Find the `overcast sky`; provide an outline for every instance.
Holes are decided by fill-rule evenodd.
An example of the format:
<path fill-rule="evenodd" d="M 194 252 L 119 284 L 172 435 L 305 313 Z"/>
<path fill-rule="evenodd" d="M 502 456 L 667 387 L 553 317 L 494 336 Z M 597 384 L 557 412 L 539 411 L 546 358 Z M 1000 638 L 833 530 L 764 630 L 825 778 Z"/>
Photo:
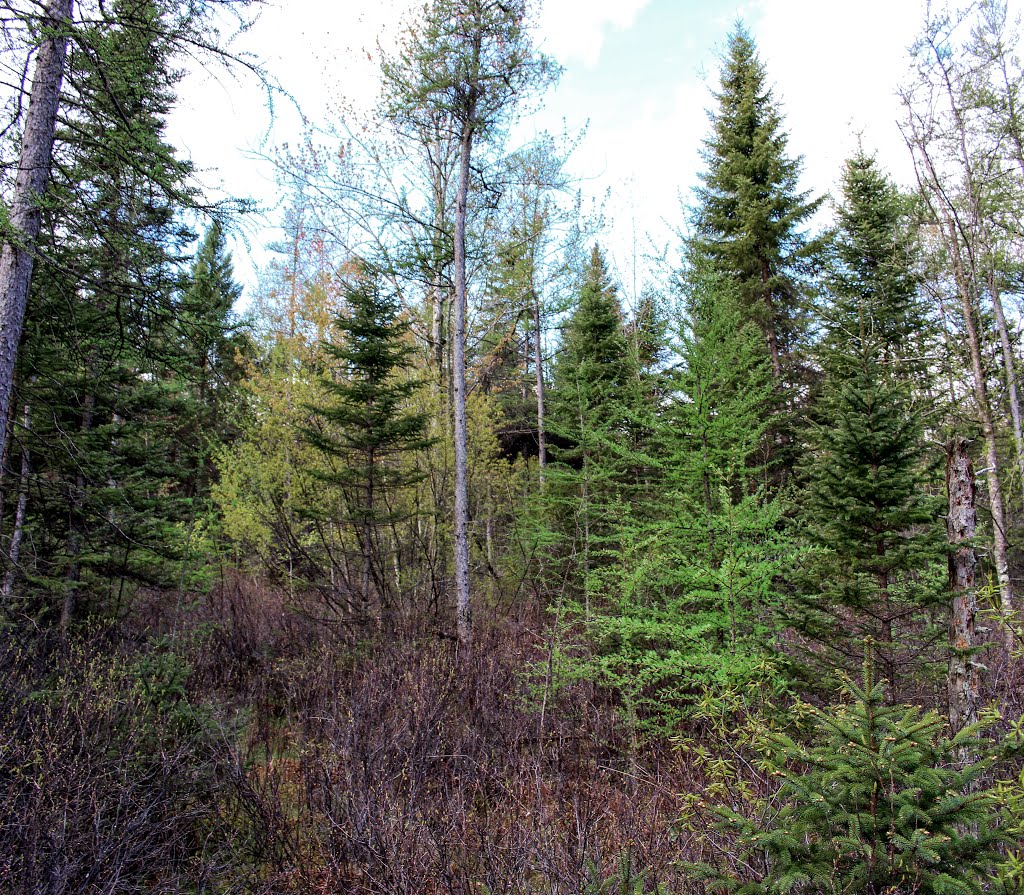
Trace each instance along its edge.
<path fill-rule="evenodd" d="M 925 0 L 670 0 L 546 0 L 540 17 L 539 45 L 565 67 L 561 82 L 547 93 L 543 108 L 519 126 L 520 141 L 535 131 L 588 130 L 570 165 L 585 192 L 596 197 L 610 190 L 608 247 L 627 298 L 632 290 L 634 232 L 640 247 L 668 245 L 685 218 L 683 209 L 702 164 L 699 155 L 720 56 L 730 27 L 741 18 L 754 37 L 783 110 L 792 153 L 804 156 L 804 187 L 818 194 L 833 191 L 843 162 L 856 145 L 857 133 L 897 180 L 907 183 L 912 172 L 897 124 L 900 112 L 895 90 L 906 75 L 907 51 L 923 20 Z M 270 4 L 252 30 L 238 39 L 235 48 L 253 53 L 299 102 L 302 112 L 313 124 L 327 122 L 341 101 L 367 104 L 377 92 L 377 41 L 387 45 L 409 0 L 349 0 L 328 6 L 317 0 L 279 0 Z M 195 73 L 181 84 L 182 100 L 172 120 L 171 136 L 203 171 L 203 180 L 212 188 L 257 199 L 268 210 L 265 218 L 248 224 L 250 248 L 235 240 L 237 276 L 249 287 L 268 256 L 265 245 L 280 237 L 278 197 L 269 166 L 256 157 L 270 146 L 300 137 L 300 115 L 288 102 L 278 99 L 273 123 L 257 84 Z"/>

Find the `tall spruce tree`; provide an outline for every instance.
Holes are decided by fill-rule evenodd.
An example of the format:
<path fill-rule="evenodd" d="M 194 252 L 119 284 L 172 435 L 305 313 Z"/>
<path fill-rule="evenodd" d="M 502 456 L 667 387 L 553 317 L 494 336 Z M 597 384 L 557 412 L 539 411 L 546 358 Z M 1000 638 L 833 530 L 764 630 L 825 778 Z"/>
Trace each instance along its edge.
<path fill-rule="evenodd" d="M 779 394 L 776 411 L 793 407 L 807 378 L 803 356 L 809 341 L 808 301 L 810 289 L 809 277 L 821 245 L 807 235 L 806 226 L 822 202 L 799 190 L 802 159 L 788 155 L 788 137 L 783 128 L 783 115 L 768 83 L 765 68 L 746 29 L 738 24 L 731 34 L 722 67 L 720 88 L 714 95 L 718 107 L 710 114 L 712 132 L 705 142 L 703 155 L 706 167 L 696 192 L 697 204 L 693 220 L 695 240 L 720 273 L 737 281 L 744 315 L 761 329 Z M 787 466 L 792 463 L 793 421 L 774 426 L 782 455 L 776 459 Z"/>
<path fill-rule="evenodd" d="M 168 11 L 152 0 L 120 0 L 108 6 L 70 56 L 67 73 L 80 99 L 61 120 L 52 191 L 55 201 L 44 208 L 46 241 L 37 264 L 18 374 L 18 405 L 33 408 L 32 486 L 27 524 L 34 532 L 32 561 L 22 560 L 26 592 L 39 596 L 41 607 L 54 607 L 65 632 L 85 607 L 117 609 L 139 584 L 177 584 L 183 538 L 179 526 L 188 512 L 179 483 L 188 476 L 176 444 L 175 420 L 187 412 L 183 346 L 177 326 L 182 250 L 192 236 L 175 222 L 178 209 L 197 200 L 189 183 L 190 165 L 178 159 L 164 137 L 165 119 L 172 106 L 177 75 L 171 66 Z"/>
<path fill-rule="evenodd" d="M 207 495 L 214 473 L 213 458 L 219 447 L 231 434 L 239 385 L 244 371 L 244 359 L 250 345 L 248 334 L 242 323 L 235 315 L 234 306 L 243 291 L 235 280 L 231 255 L 227 250 L 223 226 L 216 220 L 206 233 L 194 260 L 189 284 L 179 303 L 177 321 L 185 363 L 180 373 L 190 384 L 190 411 L 182 426 L 182 448 L 192 451 L 194 471 L 185 484 L 187 492 L 192 499 Z"/>
<path fill-rule="evenodd" d="M 874 639 L 878 672 L 888 680 L 893 700 L 914 686 L 923 667 L 940 657 L 934 650 L 942 635 L 935 616 L 943 594 L 945 559 L 938 472 L 924 440 L 927 396 L 919 387 L 923 361 L 907 351 L 926 324 L 918 294 L 914 241 L 900 195 L 868 155 L 860 154 L 847 163 L 843 177 L 843 199 L 838 211 L 838 234 L 827 280 L 830 297 L 826 336 L 820 360 L 826 378 L 807 464 L 807 490 L 801 502 L 808 542 L 814 549 L 802 574 L 794 623 L 818 647 L 809 672 L 820 679 L 820 663 L 852 673 L 861 664 L 865 637 Z"/>
<path fill-rule="evenodd" d="M 335 511 L 313 513 L 314 519 L 349 528 L 359 549 L 358 580 L 346 579 L 346 564 L 330 557 L 348 589 L 348 599 L 356 621 L 363 623 L 394 610 L 397 583 L 392 578 L 390 560 L 400 546 L 389 542 L 396 524 L 410 513 L 396 498 L 399 490 L 421 479 L 409 456 L 430 446 L 426 415 L 409 409 L 408 402 L 423 383 L 409 377 L 410 357 L 417 349 L 407 338 L 410 322 L 400 318 L 398 301 L 383 291 L 377 274 L 365 267 L 343 288 L 348 309 L 334 321 L 339 339 L 325 346 L 328 375 L 323 384 L 328 401 L 310 408 L 315 414 L 313 425 L 306 432 L 306 440 L 326 457 L 328 467 L 316 475 L 335 490 Z"/>

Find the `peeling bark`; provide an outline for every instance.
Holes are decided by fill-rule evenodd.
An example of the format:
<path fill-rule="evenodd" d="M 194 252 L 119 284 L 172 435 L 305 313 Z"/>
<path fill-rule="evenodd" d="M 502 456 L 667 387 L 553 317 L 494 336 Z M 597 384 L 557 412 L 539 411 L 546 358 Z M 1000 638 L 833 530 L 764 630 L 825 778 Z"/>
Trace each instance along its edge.
<path fill-rule="evenodd" d="M 949 584 L 951 595 L 951 611 L 949 633 L 950 651 L 947 684 L 950 723 L 954 733 L 977 722 L 981 687 L 981 667 L 975 656 L 981 643 L 976 627 L 977 602 L 975 588 L 976 556 L 973 544 L 977 525 L 975 480 L 966 438 L 955 438 L 947 443 L 946 470 L 946 485 L 948 497 L 947 536 L 951 548 L 949 556 Z"/>

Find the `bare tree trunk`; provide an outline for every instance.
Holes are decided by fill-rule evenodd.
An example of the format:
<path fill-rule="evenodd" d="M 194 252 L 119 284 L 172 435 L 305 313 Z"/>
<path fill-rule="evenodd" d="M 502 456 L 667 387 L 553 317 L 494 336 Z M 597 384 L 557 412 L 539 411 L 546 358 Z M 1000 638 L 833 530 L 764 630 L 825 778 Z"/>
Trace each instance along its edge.
<path fill-rule="evenodd" d="M 18 171 L 12 202 L 9 210 L 14 239 L 4 242 L 0 251 L 0 445 L 6 442 L 17 354 L 23 328 L 41 220 L 40 200 L 49 181 L 58 106 L 68 43 L 68 31 L 73 9 L 73 0 L 50 0 L 44 13 L 42 24 L 51 34 L 39 47 L 22 140 Z"/>
<path fill-rule="evenodd" d="M 1009 573 L 1007 527 L 1000 475 L 995 427 L 988 395 L 976 314 L 979 303 L 982 273 L 979 269 L 979 257 L 983 254 L 985 222 L 981 199 L 983 183 L 978 176 L 968 139 L 969 125 L 964 113 L 964 94 L 958 91 L 958 75 L 950 59 L 932 36 L 928 40 L 948 103 L 959 153 L 958 161 L 969 213 L 966 221 L 961 217 L 955 202 L 950 197 L 924 143 L 918 147 L 926 162 L 933 193 L 943 205 L 943 214 L 938 218 L 945 226 L 947 243 L 967 331 L 975 393 L 985 441 L 988 489 L 993 523 L 993 555 L 1000 591 L 1001 611 L 1003 616 L 1008 649 L 1012 642 L 1012 631 L 1008 623 L 1014 607 L 1012 584 Z"/>
<path fill-rule="evenodd" d="M 988 492 L 993 525 L 993 557 L 999 585 L 1001 607 L 1008 643 L 1012 642 L 1012 633 L 1008 626 L 1010 617 L 1014 610 L 1013 591 L 1009 573 L 1008 546 L 1005 511 L 1000 477 L 996 435 L 982 359 L 982 348 L 976 320 L 976 309 L 962 257 L 954 223 L 947 217 L 945 222 L 966 332 L 972 371 L 973 386 L 985 444 Z"/>
<path fill-rule="evenodd" d="M 79 471 L 76 477 L 75 492 L 69 507 L 68 540 L 67 552 L 70 562 L 65 574 L 65 590 L 60 613 L 59 628 L 62 639 L 67 639 L 78 608 L 78 597 L 81 581 L 81 566 L 80 557 L 83 549 L 85 521 L 84 516 L 87 481 L 83 472 Z M 93 428 L 95 412 L 95 396 L 88 395 L 83 398 L 83 407 L 80 432 L 86 436 Z"/>
<path fill-rule="evenodd" d="M 20 560 L 20 550 L 23 539 L 28 497 L 28 486 L 31 469 L 30 452 L 27 441 L 31 426 L 30 407 L 26 404 L 23 410 L 23 427 L 26 438 L 21 447 L 21 459 L 17 502 L 8 556 L 8 567 L 3 579 L 2 596 L 4 604 L 9 606 L 17 576 Z"/>
<path fill-rule="evenodd" d="M 437 383 L 439 388 L 444 388 L 445 378 L 445 360 L 446 350 L 444 330 L 444 323 L 446 308 L 446 303 L 442 284 L 438 282 L 431 290 L 431 342 Z"/>
<path fill-rule="evenodd" d="M 545 388 L 543 370 L 543 354 L 541 338 L 541 317 L 540 296 L 533 289 L 534 343 L 537 409 L 538 471 L 539 487 L 543 491 L 545 483 L 545 473 L 547 462 L 545 418 Z"/>
<path fill-rule="evenodd" d="M 981 685 L 981 669 L 974 656 L 980 644 L 975 625 L 977 606 L 975 587 L 976 554 L 973 545 L 977 524 L 975 481 L 966 438 L 954 438 L 947 443 L 946 482 L 948 498 L 947 535 L 952 550 L 949 555 L 949 581 L 952 601 L 949 636 L 950 648 L 947 685 L 950 723 L 954 733 L 977 722 Z M 970 760 L 965 754 L 960 760 Z"/>
<path fill-rule="evenodd" d="M 453 361 L 454 447 L 455 457 L 454 542 L 456 598 L 456 629 L 460 647 L 468 653 L 472 647 L 472 621 L 469 570 L 468 501 L 467 488 L 466 341 L 467 290 L 466 275 L 466 228 L 470 165 L 474 124 L 470 118 L 463 126 L 455 218 L 454 261 L 455 300 L 454 304 Z"/>
<path fill-rule="evenodd" d="M 1024 434 L 1022 430 L 1020 401 L 1015 371 L 1014 356 L 1007 323 L 1002 304 L 1001 297 L 994 271 L 990 269 L 988 274 L 989 288 L 1003 356 L 1004 370 L 1008 393 L 1010 414 L 1016 452 L 1017 467 L 1022 492 L 1024 492 Z"/>

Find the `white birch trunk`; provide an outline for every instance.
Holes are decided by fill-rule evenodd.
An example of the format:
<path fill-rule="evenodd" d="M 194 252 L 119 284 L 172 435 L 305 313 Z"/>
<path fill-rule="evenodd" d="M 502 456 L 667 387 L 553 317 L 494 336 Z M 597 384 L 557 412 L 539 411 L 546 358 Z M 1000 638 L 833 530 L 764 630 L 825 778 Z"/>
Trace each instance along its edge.
<path fill-rule="evenodd" d="M 452 374 L 453 388 L 455 475 L 454 520 L 454 548 L 456 599 L 456 632 L 460 647 L 467 655 L 472 648 L 472 618 L 469 571 L 468 500 L 467 485 L 466 346 L 467 285 L 466 278 L 466 231 L 469 179 L 474 123 L 471 116 L 463 125 L 455 217 L 454 261 L 455 301 L 452 345 L 453 367 Z"/>

